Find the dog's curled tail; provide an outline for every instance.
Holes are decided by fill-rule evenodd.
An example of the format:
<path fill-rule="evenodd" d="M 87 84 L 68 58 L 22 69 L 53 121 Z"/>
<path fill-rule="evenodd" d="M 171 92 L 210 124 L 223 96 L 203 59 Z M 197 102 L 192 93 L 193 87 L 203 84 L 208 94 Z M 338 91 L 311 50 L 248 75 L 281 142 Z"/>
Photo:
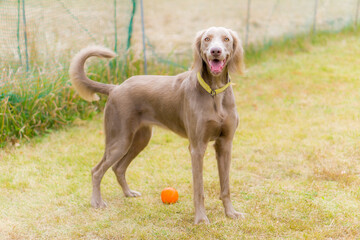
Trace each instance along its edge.
<path fill-rule="evenodd" d="M 88 101 L 95 101 L 99 100 L 99 96 L 95 93 L 101 93 L 109 96 L 109 93 L 116 85 L 100 83 L 92 80 L 87 77 L 84 68 L 85 61 L 90 57 L 95 56 L 105 58 L 112 58 L 116 56 L 114 52 L 104 47 L 98 46 L 90 46 L 83 49 L 78 53 L 75 56 L 72 60 L 69 71 L 70 77 L 72 84 L 82 98 Z"/>

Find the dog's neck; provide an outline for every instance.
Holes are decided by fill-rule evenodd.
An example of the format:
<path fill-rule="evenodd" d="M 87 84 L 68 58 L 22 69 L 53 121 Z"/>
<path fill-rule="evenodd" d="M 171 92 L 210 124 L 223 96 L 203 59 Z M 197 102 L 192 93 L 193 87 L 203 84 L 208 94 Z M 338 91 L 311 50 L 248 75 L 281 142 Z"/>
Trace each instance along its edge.
<path fill-rule="evenodd" d="M 206 83 L 213 89 L 217 89 L 222 87 L 226 85 L 227 84 L 229 80 L 229 76 L 227 67 L 225 67 L 225 68 L 220 75 L 216 76 L 212 75 L 207 67 L 203 68 L 202 67 L 201 75 Z"/>

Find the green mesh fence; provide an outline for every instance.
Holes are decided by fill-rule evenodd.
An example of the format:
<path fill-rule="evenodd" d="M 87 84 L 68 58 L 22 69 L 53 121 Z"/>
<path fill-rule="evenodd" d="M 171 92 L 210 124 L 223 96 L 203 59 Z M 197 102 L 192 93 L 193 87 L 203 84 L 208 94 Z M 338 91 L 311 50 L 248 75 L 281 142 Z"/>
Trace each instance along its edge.
<path fill-rule="evenodd" d="M 302 1 L 294 0 L 228 0 L 216 1 L 200 0 L 194 1 L 190 0 L 176 1 L 169 0 L 167 1 L 144 1 L 145 21 L 146 34 L 149 42 L 153 46 L 147 45 L 151 57 L 151 52 L 166 59 L 170 56 L 182 56 L 189 53 L 196 32 L 211 26 L 224 26 L 237 31 L 245 44 L 247 38 L 249 44 L 263 44 L 275 38 L 286 36 L 290 37 L 298 35 L 300 33 L 311 33 L 314 28 L 318 31 L 337 31 L 346 26 L 353 25 L 359 20 L 359 0 L 306 0 Z M 141 50 L 140 37 L 140 32 L 138 28 L 134 35 L 134 39 L 133 46 L 137 49 Z M 139 20 L 136 25 L 140 24 Z"/>
<path fill-rule="evenodd" d="M 54 58 L 59 58 L 73 54 L 85 46 L 92 44 L 99 44 L 104 45 L 119 52 L 125 52 L 130 42 L 129 38 L 132 28 L 129 24 L 132 17 L 132 9 L 133 5 L 131 1 L 119 0 L 105 0 L 101 1 L 89 0 L 0 0 L 0 62 L 2 66 L 9 64 L 17 64 L 29 67 L 31 64 L 44 62 Z"/>
<path fill-rule="evenodd" d="M 359 0 L 308 0 L 304 1 L 288 0 L 223 0 L 221 3 L 203 0 L 191 1 L 159 0 L 155 1 L 144 1 L 144 8 L 147 50 L 152 58 L 164 63 L 172 63 L 168 58 L 183 56 L 191 51 L 191 43 L 196 32 L 210 26 L 223 26 L 236 30 L 241 36 L 245 43 L 262 43 L 284 35 L 291 36 L 313 30 L 325 30 L 336 31 L 352 23 L 356 25 L 359 15 Z M 141 28 L 139 5 L 136 0 L 106 0 L 102 1 L 90 0 L 0 0 L 0 60 L 2 65 L 9 62 L 22 65 L 40 60 L 44 61 L 64 54 L 69 56 L 88 44 L 102 44 L 122 53 L 132 46 L 136 56 L 142 55 Z"/>

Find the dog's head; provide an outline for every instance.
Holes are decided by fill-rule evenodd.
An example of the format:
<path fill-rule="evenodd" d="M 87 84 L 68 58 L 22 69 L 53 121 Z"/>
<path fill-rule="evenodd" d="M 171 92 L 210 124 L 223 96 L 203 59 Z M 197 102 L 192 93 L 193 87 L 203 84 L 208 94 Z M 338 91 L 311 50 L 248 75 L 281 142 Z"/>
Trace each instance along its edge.
<path fill-rule="evenodd" d="M 212 27 L 208 29 L 198 32 L 193 46 L 194 50 L 194 62 L 192 68 L 200 72 L 205 65 L 211 74 L 215 76 L 219 76 L 222 72 L 227 71 L 234 72 L 243 73 L 244 66 L 243 61 L 243 49 L 241 45 L 241 41 L 236 33 L 232 30 L 221 27 Z"/>

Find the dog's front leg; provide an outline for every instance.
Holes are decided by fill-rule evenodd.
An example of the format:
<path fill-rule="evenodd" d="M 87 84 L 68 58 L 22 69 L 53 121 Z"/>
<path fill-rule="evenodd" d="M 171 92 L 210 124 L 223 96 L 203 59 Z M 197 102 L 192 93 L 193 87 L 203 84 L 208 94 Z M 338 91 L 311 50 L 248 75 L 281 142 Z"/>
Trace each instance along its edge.
<path fill-rule="evenodd" d="M 207 144 L 203 143 L 197 143 L 195 144 L 190 144 L 189 151 L 190 149 L 192 163 L 193 185 L 194 196 L 195 215 L 195 219 L 194 224 L 198 224 L 202 222 L 209 223 L 209 221 L 206 215 L 204 203 L 204 197 L 203 174 L 203 159 Z"/>
<path fill-rule="evenodd" d="M 222 200 L 225 210 L 225 215 L 233 219 L 238 218 L 243 218 L 245 214 L 235 211 L 235 210 L 231 202 L 230 197 L 229 175 L 231 162 L 232 139 L 230 139 L 223 137 L 221 137 L 216 140 L 215 145 L 216 154 L 219 174 L 221 191 L 220 195 L 220 199 Z"/>

